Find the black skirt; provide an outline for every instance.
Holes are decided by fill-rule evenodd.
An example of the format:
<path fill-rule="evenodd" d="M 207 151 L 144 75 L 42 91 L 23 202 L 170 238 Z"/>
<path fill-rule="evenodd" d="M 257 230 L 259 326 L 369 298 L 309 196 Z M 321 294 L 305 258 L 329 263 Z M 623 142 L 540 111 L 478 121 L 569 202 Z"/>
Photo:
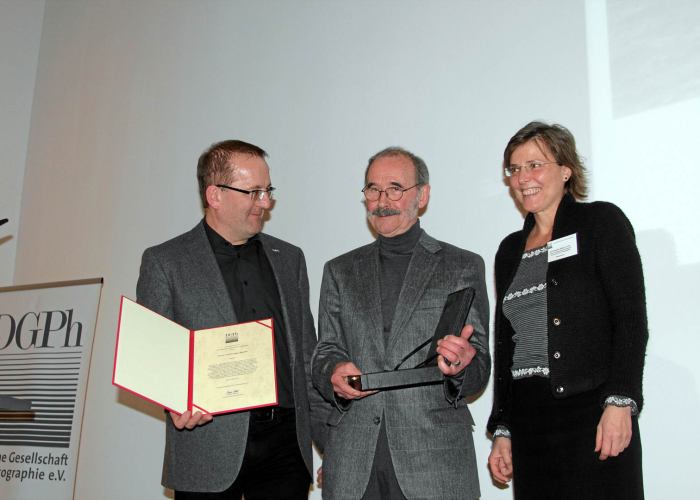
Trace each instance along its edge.
<path fill-rule="evenodd" d="M 640 500 L 644 498 L 642 471 L 642 452 L 637 417 L 632 418 L 633 434 L 630 446 L 619 455 L 602 461 L 594 451 L 597 426 L 602 412 L 598 390 L 563 399 L 556 399 L 551 395 L 550 380 L 539 376 L 513 381 L 513 401 L 511 426 L 513 461 L 513 477 L 514 499 L 519 500 L 555 500 Z"/>

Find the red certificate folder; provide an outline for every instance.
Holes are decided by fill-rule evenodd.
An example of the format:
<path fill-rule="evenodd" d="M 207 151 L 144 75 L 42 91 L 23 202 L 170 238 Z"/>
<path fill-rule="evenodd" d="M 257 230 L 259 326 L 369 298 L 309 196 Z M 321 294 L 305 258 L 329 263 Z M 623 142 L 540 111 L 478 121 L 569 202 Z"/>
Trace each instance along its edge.
<path fill-rule="evenodd" d="M 190 330 L 123 296 L 121 299 L 112 384 L 167 409 L 181 414 L 187 410 L 215 414 L 246 410 L 277 404 L 273 325 L 272 318 L 250 322 L 198 330 Z"/>

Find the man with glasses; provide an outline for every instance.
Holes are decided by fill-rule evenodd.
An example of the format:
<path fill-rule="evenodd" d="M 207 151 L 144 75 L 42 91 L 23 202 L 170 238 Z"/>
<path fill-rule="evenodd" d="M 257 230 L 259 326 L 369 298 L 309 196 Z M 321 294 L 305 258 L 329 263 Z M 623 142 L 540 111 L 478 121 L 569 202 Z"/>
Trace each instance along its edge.
<path fill-rule="evenodd" d="M 137 288 L 137 299 L 141 304 L 191 329 L 201 329 L 273 317 L 278 406 L 215 416 L 188 412 L 166 416 L 166 441 L 162 485 L 175 490 L 175 500 L 210 499 L 286 499 L 306 499 L 312 475 L 312 438 L 322 450 L 326 404 L 311 385 L 310 360 L 316 341 L 313 320 L 309 307 L 308 281 L 304 256 L 299 248 L 261 232 L 266 211 L 272 208 L 273 194 L 265 150 L 243 141 L 227 140 L 213 145 L 200 156 L 197 171 L 200 194 L 205 214 L 204 219 L 191 231 L 144 251 Z"/>
<path fill-rule="evenodd" d="M 370 158 L 365 174 L 364 196 L 369 224 L 378 236 L 376 241 L 329 261 L 324 268 L 319 311 L 319 340 L 312 362 L 313 383 L 335 407 L 328 418 L 329 434 L 323 462 L 323 498 L 401 499 L 406 498 L 474 499 L 480 497 L 472 434 L 473 421 L 464 398 L 478 394 L 486 385 L 490 370 L 488 343 L 488 309 L 483 260 L 478 255 L 431 238 L 420 226 L 418 215 L 429 204 L 430 188 L 427 167 L 422 159 L 404 149 L 393 147 L 380 152 Z M 393 369 L 408 353 L 433 335 L 449 293 L 472 286 L 477 294 L 465 327 L 438 341 L 438 366 L 443 375 L 443 383 L 379 391 L 361 391 L 348 384 L 348 377 Z M 428 345 L 416 354 L 414 365 L 427 357 Z"/>

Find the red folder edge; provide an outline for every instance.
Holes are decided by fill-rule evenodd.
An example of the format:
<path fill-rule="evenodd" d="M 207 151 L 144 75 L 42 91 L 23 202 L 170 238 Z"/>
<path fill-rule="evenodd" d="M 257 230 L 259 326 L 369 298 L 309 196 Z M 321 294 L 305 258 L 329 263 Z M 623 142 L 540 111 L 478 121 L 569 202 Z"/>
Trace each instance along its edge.
<path fill-rule="evenodd" d="M 275 406 L 279 404 L 278 397 L 278 382 L 276 370 L 276 357 L 274 327 L 274 319 L 270 318 L 271 327 L 264 323 L 260 321 L 256 321 L 257 323 L 267 327 L 271 329 L 271 338 L 273 357 L 273 369 L 275 389 L 275 402 L 270 404 L 265 405 L 261 405 L 253 408 L 272 406 Z"/>
<path fill-rule="evenodd" d="M 122 387 L 115 383 L 117 359 L 119 340 L 121 324 L 122 310 L 125 297 L 122 295 L 120 299 L 120 304 L 118 318 L 118 327 L 116 337 L 113 368 L 112 384 L 118 387 Z"/>
<path fill-rule="evenodd" d="M 260 408 L 274 406 L 278 406 L 278 390 L 276 368 L 276 357 L 274 331 L 274 321 L 271 317 L 267 319 L 272 323 L 272 327 L 260 320 L 255 320 L 236 324 L 256 323 L 271 329 L 271 340 L 273 351 L 273 367 L 275 390 L 275 401 L 271 403 L 239 408 L 234 413 Z M 211 412 L 193 403 L 194 396 L 193 391 L 193 379 L 194 357 L 194 345 L 193 341 L 194 335 L 192 335 L 190 346 L 190 361 L 191 369 L 188 387 L 188 405 L 190 410 L 196 410 L 213 415 L 232 413 L 231 411 Z M 190 332 L 194 334 L 195 330 Z"/>
<path fill-rule="evenodd" d="M 182 413 L 140 393 L 115 382 L 116 374 L 117 357 L 122 313 L 123 304 L 125 299 L 133 302 L 137 302 L 121 294 L 118 322 L 117 336 L 115 344 L 115 350 L 113 370 L 112 385 L 113 385 L 144 400 L 152 403 L 170 412 L 176 413 L 178 416 Z M 151 311 L 157 314 L 155 311 Z"/>
<path fill-rule="evenodd" d="M 194 330 L 189 330 L 189 350 L 188 373 L 188 386 L 187 405 L 187 409 L 192 412 L 193 408 L 193 392 L 194 350 Z"/>
<path fill-rule="evenodd" d="M 133 300 L 121 294 L 118 322 L 113 369 L 112 384 L 113 385 L 142 399 L 155 404 L 169 411 L 179 415 L 182 413 L 140 393 L 123 386 L 115 382 L 118 349 L 122 312 L 124 300 Z M 194 404 L 193 383 L 194 357 L 194 338 L 195 330 L 189 330 L 189 357 L 188 380 L 187 410 L 191 411 L 194 409 L 213 415 L 230 413 L 234 412 L 228 411 L 216 412 L 212 413 Z M 269 317 L 272 327 L 259 320 L 236 324 L 242 324 L 254 322 L 271 329 L 271 340 L 273 351 L 273 366 L 275 390 L 275 401 L 271 403 L 235 409 L 235 413 L 248 410 L 278 405 L 278 392 L 276 368 L 276 357 L 274 333 L 274 320 Z M 177 324 L 173 320 L 166 318 L 170 321 Z M 151 310 L 154 313 L 164 317 L 158 313 Z"/>

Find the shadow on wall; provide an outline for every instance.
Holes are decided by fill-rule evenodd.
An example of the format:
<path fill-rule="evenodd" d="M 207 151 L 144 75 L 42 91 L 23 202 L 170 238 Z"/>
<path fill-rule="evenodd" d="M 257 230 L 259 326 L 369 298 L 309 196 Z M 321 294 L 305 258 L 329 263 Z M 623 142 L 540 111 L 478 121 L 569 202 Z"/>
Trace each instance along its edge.
<path fill-rule="evenodd" d="M 117 403 L 125 406 L 159 420 L 163 421 L 166 415 L 166 411 L 162 408 L 130 393 L 124 390 L 118 388 Z"/>
<path fill-rule="evenodd" d="M 700 51 L 700 32 L 697 21 L 700 17 L 700 3 L 695 0 L 675 0 L 671 6 L 656 0 L 638 0 L 634 2 L 623 0 L 608 0 L 607 5 L 611 78 L 613 98 L 613 111 L 617 118 L 626 116 L 700 96 L 700 60 L 697 56 Z"/>
<path fill-rule="evenodd" d="M 166 418 L 170 418 L 164 409 L 154 404 L 144 400 L 126 391 L 117 388 L 118 390 L 117 397 L 116 399 L 118 404 L 123 405 L 155 419 L 162 421 Z M 174 492 L 169 489 L 163 488 L 163 498 L 174 499 Z"/>
<path fill-rule="evenodd" d="M 700 412 L 700 395 L 696 381 L 698 336 L 697 317 L 697 300 L 693 291 L 700 279 L 700 264 L 677 265 L 674 237 L 666 229 L 639 232 L 637 239 L 644 267 L 650 334 L 644 376 L 645 407 L 640 417 L 641 432 L 645 449 L 655 451 L 644 456 L 645 471 L 667 471 L 663 474 L 648 474 L 647 487 L 650 497 L 654 497 L 654 492 L 667 492 L 688 480 L 682 468 L 668 467 L 668 463 L 679 462 L 691 463 L 695 460 L 694 453 L 700 446 L 700 431 L 694 423 L 684 427 L 684 422 L 692 422 Z M 654 434 L 644 431 L 659 430 L 664 432 Z"/>

